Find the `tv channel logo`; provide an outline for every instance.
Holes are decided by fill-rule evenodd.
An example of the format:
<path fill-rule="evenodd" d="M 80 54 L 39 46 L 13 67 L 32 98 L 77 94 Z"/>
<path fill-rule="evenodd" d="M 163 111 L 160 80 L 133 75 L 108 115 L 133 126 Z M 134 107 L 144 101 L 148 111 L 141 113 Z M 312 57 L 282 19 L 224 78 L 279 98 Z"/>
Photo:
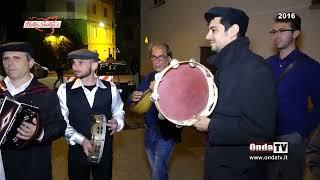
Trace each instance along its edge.
<path fill-rule="evenodd" d="M 269 153 L 280 154 L 284 154 L 288 153 L 288 142 L 270 142 L 268 143 L 251 143 L 249 146 L 249 148 L 250 152 L 255 153 Z"/>

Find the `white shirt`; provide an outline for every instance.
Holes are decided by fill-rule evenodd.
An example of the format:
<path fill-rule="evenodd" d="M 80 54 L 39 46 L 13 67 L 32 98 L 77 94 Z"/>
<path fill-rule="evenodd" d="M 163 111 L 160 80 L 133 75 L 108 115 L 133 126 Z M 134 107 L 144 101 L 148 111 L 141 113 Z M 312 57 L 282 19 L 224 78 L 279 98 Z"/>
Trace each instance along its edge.
<path fill-rule="evenodd" d="M 81 144 L 82 142 L 85 138 L 81 133 L 79 133 L 70 125 L 68 117 L 69 115 L 69 111 L 66 102 L 66 83 L 60 86 L 57 92 L 58 96 L 60 100 L 61 110 L 65 120 L 67 123 L 67 127 L 65 133 L 65 137 L 68 142 L 70 145 Z M 112 119 L 116 120 L 118 124 L 117 131 L 118 132 L 122 130 L 124 126 L 124 118 L 123 103 L 115 85 L 111 82 L 110 81 L 111 87 L 112 103 L 111 105 Z M 98 89 L 98 87 L 103 89 L 107 88 L 100 79 L 97 78 L 96 86 L 90 91 L 85 87 L 80 79 L 77 79 L 71 88 L 72 89 L 79 88 L 80 86 L 83 90 L 90 106 L 92 108 L 94 102 L 95 94 Z"/>
<path fill-rule="evenodd" d="M 7 75 L 4 79 L 4 81 L 6 85 L 7 90 L 9 91 L 12 96 L 14 96 L 24 91 L 30 84 L 34 76 L 31 72 L 30 74 L 31 76 L 30 80 L 29 80 L 25 83 L 20 86 L 21 87 L 15 88 L 11 82 L 10 78 Z"/>
<path fill-rule="evenodd" d="M 2 161 L 2 154 L 0 150 L 0 180 L 5 180 L 5 174 Z"/>

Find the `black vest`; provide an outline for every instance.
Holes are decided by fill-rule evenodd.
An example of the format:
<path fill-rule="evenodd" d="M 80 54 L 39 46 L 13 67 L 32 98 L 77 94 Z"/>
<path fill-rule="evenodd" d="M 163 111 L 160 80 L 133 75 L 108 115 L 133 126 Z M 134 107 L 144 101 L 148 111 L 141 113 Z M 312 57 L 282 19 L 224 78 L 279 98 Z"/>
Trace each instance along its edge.
<path fill-rule="evenodd" d="M 91 139 L 91 116 L 94 114 L 104 114 L 109 121 L 112 117 L 111 108 L 112 101 L 111 88 L 110 82 L 102 81 L 107 88 L 103 89 L 98 87 L 98 89 L 95 94 L 94 102 L 92 108 L 91 108 L 83 90 L 80 86 L 79 88 L 71 89 L 71 88 L 75 81 L 66 84 L 66 98 L 67 106 L 69 110 L 69 122 L 72 127 L 78 132 L 85 136 L 87 139 Z M 106 136 L 109 136 L 110 133 L 106 132 Z"/>

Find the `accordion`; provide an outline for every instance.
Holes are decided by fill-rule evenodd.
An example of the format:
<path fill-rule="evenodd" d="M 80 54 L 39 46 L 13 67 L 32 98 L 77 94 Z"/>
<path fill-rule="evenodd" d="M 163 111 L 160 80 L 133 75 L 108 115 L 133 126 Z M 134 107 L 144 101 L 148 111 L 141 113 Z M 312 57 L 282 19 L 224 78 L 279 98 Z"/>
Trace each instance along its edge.
<path fill-rule="evenodd" d="M 26 146 L 32 142 L 38 137 L 40 133 L 39 131 L 40 127 L 39 116 L 39 108 L 34 106 L 23 103 L 17 101 L 8 97 L 0 98 L 0 107 L 1 105 L 0 114 L 0 147 L 12 148 L 17 149 L 22 148 Z M 37 122 L 36 132 L 34 134 L 30 139 L 26 140 L 20 139 L 16 137 L 17 132 L 17 128 L 24 122 L 32 123 L 33 118 L 36 118 Z"/>

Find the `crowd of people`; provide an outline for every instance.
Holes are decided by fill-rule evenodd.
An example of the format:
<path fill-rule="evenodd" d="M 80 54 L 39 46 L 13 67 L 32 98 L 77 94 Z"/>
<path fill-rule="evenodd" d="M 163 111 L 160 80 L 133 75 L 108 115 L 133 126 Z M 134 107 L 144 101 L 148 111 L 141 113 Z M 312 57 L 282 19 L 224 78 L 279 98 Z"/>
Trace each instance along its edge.
<path fill-rule="evenodd" d="M 320 78 L 320 64 L 298 49 L 297 42 L 302 30 L 301 19 L 297 14 L 283 18 L 275 18 L 270 34 L 277 53 L 266 59 L 249 49 L 250 41 L 246 34 L 250 19 L 243 10 L 230 7 L 213 7 L 204 13 L 204 19 L 208 24 L 208 31 L 206 37 L 212 49 L 216 54 L 208 58 L 208 63 L 217 69 L 214 80 L 219 92 L 217 103 L 213 113 L 207 117 L 203 116 L 195 116 L 195 128 L 208 134 L 204 163 L 204 176 L 198 179 L 213 180 L 254 180 L 258 179 L 273 180 L 280 178 L 286 180 L 302 180 L 306 163 L 315 177 L 320 177 L 320 137 L 318 132 L 312 139 L 312 134 L 319 124 L 320 116 L 320 83 L 316 80 Z M 95 73 L 98 67 L 99 53 L 86 49 L 80 49 L 69 53 L 68 58 L 72 63 L 72 69 L 76 78 L 72 82 L 63 83 L 56 92 L 38 82 L 31 72 L 35 60 L 33 46 L 27 42 L 11 42 L 0 45 L 0 50 L 3 67 L 6 75 L 1 82 L 1 97 L 38 108 L 37 116 L 29 121 L 24 121 L 13 129 L 16 134 L 12 141 L 21 140 L 28 143 L 22 147 L 16 147 L 1 145 L 0 162 L 0 180 L 31 180 L 35 179 L 52 180 L 51 149 L 52 141 L 64 136 L 68 145 L 68 175 L 70 180 L 89 180 L 91 175 L 93 180 L 112 179 L 112 152 L 113 134 L 124 129 L 124 105 L 116 86 L 111 82 L 99 79 Z M 183 128 L 161 118 L 155 104 L 153 103 L 145 115 L 145 132 L 144 141 L 146 154 L 152 171 L 152 180 L 168 180 L 169 162 L 175 145 L 180 142 Z M 139 102 L 146 90 L 154 91 L 155 75 L 168 67 L 173 57 L 172 49 L 166 43 L 153 43 L 149 50 L 149 58 L 154 70 L 146 75 L 137 88 L 131 95 L 126 103 L 131 106 Z M 249 144 L 257 142 L 288 142 L 288 160 L 262 161 L 250 159 Z M 106 121 L 101 130 L 105 129 L 102 153 L 98 163 L 90 162 L 89 157 L 98 150 L 93 141 L 92 120 L 95 115 L 105 117 Z M 2 109 L 0 115 L 3 129 L 12 115 Z"/>

